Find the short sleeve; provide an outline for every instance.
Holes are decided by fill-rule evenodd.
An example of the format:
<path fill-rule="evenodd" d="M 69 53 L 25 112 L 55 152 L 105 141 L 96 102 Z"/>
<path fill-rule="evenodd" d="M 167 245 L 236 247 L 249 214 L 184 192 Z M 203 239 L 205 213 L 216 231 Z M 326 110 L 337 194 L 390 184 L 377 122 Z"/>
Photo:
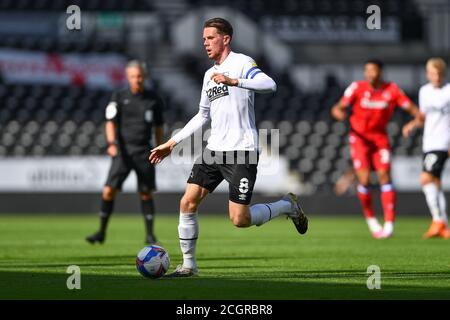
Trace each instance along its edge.
<path fill-rule="evenodd" d="M 106 120 L 115 120 L 117 116 L 118 112 L 118 97 L 116 92 L 115 91 L 112 95 L 110 100 L 106 108 L 105 112 L 105 116 Z"/>
<path fill-rule="evenodd" d="M 356 82 L 352 82 L 346 89 L 340 101 L 341 104 L 346 106 L 352 104 L 354 101 L 356 97 L 356 93 L 358 88 L 358 83 Z"/>
<path fill-rule="evenodd" d="M 164 100 L 159 96 L 158 95 L 156 99 L 157 101 L 157 102 L 154 109 L 154 122 L 156 126 L 162 126 L 164 123 L 164 117 L 163 115 L 165 107 Z"/>
<path fill-rule="evenodd" d="M 402 89 L 395 85 L 394 88 L 394 96 L 396 97 L 395 101 L 396 105 L 402 108 L 405 108 L 411 104 L 411 101 L 403 91 Z"/>

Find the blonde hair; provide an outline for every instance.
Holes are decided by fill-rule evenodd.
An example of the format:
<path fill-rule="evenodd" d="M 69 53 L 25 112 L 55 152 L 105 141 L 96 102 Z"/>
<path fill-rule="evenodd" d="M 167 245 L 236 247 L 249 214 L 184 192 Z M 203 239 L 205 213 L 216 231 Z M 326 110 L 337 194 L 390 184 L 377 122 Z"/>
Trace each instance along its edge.
<path fill-rule="evenodd" d="M 441 72 L 446 73 L 447 66 L 445 61 L 442 58 L 434 57 L 428 60 L 426 64 L 426 68 L 432 67 L 437 69 Z"/>

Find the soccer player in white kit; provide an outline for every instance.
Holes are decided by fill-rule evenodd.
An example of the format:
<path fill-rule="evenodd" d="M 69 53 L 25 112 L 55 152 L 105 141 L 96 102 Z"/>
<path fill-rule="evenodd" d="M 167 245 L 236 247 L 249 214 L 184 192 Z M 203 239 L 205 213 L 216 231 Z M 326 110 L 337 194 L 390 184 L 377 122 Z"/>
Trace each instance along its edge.
<path fill-rule="evenodd" d="M 214 18 L 205 22 L 203 32 L 203 40 L 207 56 L 216 63 L 205 72 L 198 113 L 178 133 L 165 143 L 152 150 L 149 159 L 153 163 L 157 164 L 170 154 L 176 144 L 188 137 L 211 119 L 211 134 L 202 156 L 194 165 L 187 183 L 186 190 L 180 202 L 179 236 L 181 250 L 183 254 L 183 261 L 169 277 L 187 277 L 196 275 L 198 271 L 195 254 L 198 231 L 197 209 L 202 200 L 210 193 L 225 179 L 229 184 L 229 216 L 233 224 L 238 227 L 259 226 L 278 216 L 283 215 L 291 218 L 298 232 L 303 235 L 308 229 L 308 221 L 299 204 L 297 196 L 291 193 L 276 202 L 249 206 L 256 178 L 258 155 L 258 136 L 255 123 L 254 104 L 254 93 L 274 92 L 277 84 L 260 69 L 251 57 L 231 51 L 230 45 L 234 29 L 229 22 L 221 18 Z"/>
<path fill-rule="evenodd" d="M 435 237 L 450 238 L 450 231 L 448 225 L 448 219 L 446 211 L 446 201 L 442 188 L 441 177 L 444 166 L 450 150 L 450 83 L 444 83 L 446 68 L 446 64 L 442 58 L 432 58 L 427 61 L 426 68 L 427 77 L 430 82 L 420 88 L 419 95 L 419 101 L 420 109 L 423 115 L 422 121 L 411 121 L 405 128 L 403 133 L 407 137 L 415 128 L 423 126 L 423 117 L 425 117 L 423 139 L 423 168 L 421 176 L 421 182 L 423 191 L 430 211 L 432 216 L 432 222 L 428 230 L 424 235 L 425 239 Z"/>

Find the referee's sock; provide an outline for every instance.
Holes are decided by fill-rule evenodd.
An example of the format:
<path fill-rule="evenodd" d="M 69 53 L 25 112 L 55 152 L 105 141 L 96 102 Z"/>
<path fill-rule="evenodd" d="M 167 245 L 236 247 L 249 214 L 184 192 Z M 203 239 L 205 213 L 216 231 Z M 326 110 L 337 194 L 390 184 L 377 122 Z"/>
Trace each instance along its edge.
<path fill-rule="evenodd" d="M 105 234 L 106 232 L 107 227 L 109 219 L 112 213 L 114 204 L 114 200 L 106 200 L 102 199 L 101 205 L 100 218 L 100 230 L 99 230 L 101 234 Z"/>
<path fill-rule="evenodd" d="M 144 217 L 145 222 L 146 226 L 147 237 L 153 237 L 153 224 L 155 211 L 153 198 L 146 200 L 141 199 L 141 210 Z"/>

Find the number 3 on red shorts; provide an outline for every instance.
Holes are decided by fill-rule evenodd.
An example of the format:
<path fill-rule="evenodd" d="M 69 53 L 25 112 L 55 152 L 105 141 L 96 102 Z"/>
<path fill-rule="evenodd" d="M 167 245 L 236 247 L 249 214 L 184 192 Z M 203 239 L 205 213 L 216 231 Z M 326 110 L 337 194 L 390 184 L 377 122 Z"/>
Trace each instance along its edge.
<path fill-rule="evenodd" d="M 379 154 L 380 152 L 380 161 L 382 164 L 386 164 L 390 163 L 390 151 L 387 149 L 380 149 Z"/>

